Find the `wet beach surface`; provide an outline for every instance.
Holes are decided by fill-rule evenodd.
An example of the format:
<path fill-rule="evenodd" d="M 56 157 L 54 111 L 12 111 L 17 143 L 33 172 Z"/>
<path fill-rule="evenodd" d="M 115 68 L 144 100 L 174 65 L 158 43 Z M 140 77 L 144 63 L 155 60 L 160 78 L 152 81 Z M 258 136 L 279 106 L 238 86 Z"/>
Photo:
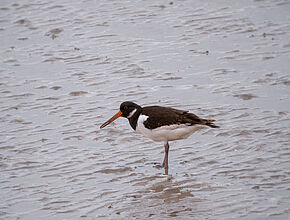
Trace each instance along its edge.
<path fill-rule="evenodd" d="M 0 219 L 290 219 L 290 98 L 290 0 L 220 1 L 123 1 L 119 0 L 109 1 L 67 1 L 27 1 L 5 0 L 0 2 L 0 38 L 1 42 L 0 85 Z M 161 105 L 190 110 L 201 117 L 216 119 L 220 129 L 205 129 L 184 140 L 171 142 L 169 156 L 169 175 L 164 175 L 164 171 L 155 167 L 163 158 L 163 143 L 156 143 L 132 131 L 126 119 L 120 119 L 100 131 L 99 126 L 118 111 L 120 103 L 127 100 L 133 101 L 141 105 Z"/>

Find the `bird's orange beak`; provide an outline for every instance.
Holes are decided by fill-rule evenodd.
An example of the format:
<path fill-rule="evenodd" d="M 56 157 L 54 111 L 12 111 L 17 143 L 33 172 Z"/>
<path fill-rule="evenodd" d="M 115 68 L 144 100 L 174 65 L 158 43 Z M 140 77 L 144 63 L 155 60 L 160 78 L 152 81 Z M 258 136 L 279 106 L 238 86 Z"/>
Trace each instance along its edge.
<path fill-rule="evenodd" d="M 122 111 L 121 113 L 120 111 L 111 118 L 100 126 L 100 128 L 103 128 L 108 125 L 121 116 L 122 116 Z"/>

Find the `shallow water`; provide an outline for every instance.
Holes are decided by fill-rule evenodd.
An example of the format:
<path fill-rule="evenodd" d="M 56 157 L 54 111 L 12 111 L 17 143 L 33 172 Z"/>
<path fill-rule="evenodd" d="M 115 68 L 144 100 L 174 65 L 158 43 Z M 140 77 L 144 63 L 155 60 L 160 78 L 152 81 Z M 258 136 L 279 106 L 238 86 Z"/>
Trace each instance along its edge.
<path fill-rule="evenodd" d="M 0 4 L 0 38 L 1 42 L 0 87 L 0 170 L 0 219 L 246 219 L 290 219 L 290 119 L 289 114 L 290 70 L 290 4 L 289 0 L 213 1 L 135 1 L 86 1 L 2 0 Z M 170 143 L 169 162 L 169 175 L 164 175 L 162 169 L 157 169 L 155 165 L 163 160 L 163 143 L 155 143 L 132 131 L 126 119 L 120 119 L 100 131 L 99 126 L 117 111 L 121 102 L 126 100 L 134 101 L 142 105 L 156 104 L 189 110 L 202 117 L 216 119 L 221 128 L 203 130 L 187 139 Z"/>

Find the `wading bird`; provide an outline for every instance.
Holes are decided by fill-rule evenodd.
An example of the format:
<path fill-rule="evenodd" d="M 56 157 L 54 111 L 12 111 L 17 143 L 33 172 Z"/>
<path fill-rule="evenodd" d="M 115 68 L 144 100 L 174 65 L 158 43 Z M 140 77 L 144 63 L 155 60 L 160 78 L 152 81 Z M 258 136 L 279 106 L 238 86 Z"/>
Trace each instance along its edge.
<path fill-rule="evenodd" d="M 214 128 L 220 127 L 213 123 L 215 120 L 202 119 L 195 115 L 184 110 L 180 110 L 168 107 L 152 106 L 142 107 L 132 102 L 127 101 L 120 104 L 120 111 L 107 121 L 99 127 L 103 128 L 121 116 L 127 118 L 132 128 L 136 131 L 155 141 L 160 141 L 164 142 L 165 154 L 162 166 L 163 166 L 165 170 L 165 174 L 168 174 L 168 158 L 169 146 L 168 142 L 187 138 L 196 131 L 207 126 Z"/>

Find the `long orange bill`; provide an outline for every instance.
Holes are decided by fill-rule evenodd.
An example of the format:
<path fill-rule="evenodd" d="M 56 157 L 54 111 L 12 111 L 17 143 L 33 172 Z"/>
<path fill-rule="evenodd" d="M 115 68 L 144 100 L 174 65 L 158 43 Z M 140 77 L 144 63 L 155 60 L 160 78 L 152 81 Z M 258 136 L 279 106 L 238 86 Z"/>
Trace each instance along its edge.
<path fill-rule="evenodd" d="M 102 128 L 103 128 L 108 125 L 121 116 L 122 116 L 122 111 L 121 113 L 120 111 L 111 118 L 103 124 L 99 127 Z"/>

